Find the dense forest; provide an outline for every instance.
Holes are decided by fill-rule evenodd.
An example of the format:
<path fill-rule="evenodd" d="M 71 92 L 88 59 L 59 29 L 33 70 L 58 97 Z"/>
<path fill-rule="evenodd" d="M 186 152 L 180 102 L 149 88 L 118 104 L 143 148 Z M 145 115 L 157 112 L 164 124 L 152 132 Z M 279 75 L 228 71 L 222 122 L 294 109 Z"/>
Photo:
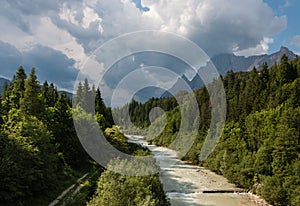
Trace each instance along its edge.
<path fill-rule="evenodd" d="M 121 205 L 125 202 L 132 206 L 141 205 L 148 205 L 157 206 L 169 204 L 163 191 L 162 186 L 157 175 L 138 177 L 123 176 L 106 170 L 91 159 L 82 147 L 73 124 L 73 113 L 77 111 L 77 118 L 94 118 L 104 133 L 107 140 L 118 149 L 131 155 L 148 155 L 149 151 L 137 145 L 128 143 L 125 136 L 120 132 L 113 122 L 110 108 L 105 107 L 102 99 L 100 90 L 90 85 L 87 80 L 79 84 L 76 94 L 72 100 L 65 92 L 59 94 L 54 84 L 46 82 L 41 86 L 38 80 L 33 67 L 28 77 L 23 68 L 19 67 L 10 84 L 5 84 L 0 101 L 0 205 L 21 206 L 47 205 L 85 173 L 89 174 L 82 183 L 83 189 L 78 193 L 67 197 L 59 204 L 80 206 L 84 205 L 100 205 L 107 206 Z M 89 98 L 95 99 L 95 111 L 89 111 Z M 111 164 L 117 161 L 125 166 L 121 160 L 115 160 Z"/>
<path fill-rule="evenodd" d="M 197 138 L 189 152 L 182 158 L 193 163 L 205 166 L 220 174 L 224 175 L 229 181 L 260 195 L 271 204 L 277 206 L 295 206 L 300 205 L 300 107 L 300 58 L 289 61 L 286 55 L 282 55 L 280 64 L 276 64 L 269 67 L 266 63 L 260 69 L 254 68 L 249 72 L 235 72 L 229 71 L 225 77 L 221 77 L 226 92 L 227 106 L 227 115 L 225 127 L 220 140 L 213 153 L 204 161 L 199 161 L 199 155 L 209 128 L 211 117 L 211 107 L 209 95 L 205 87 L 194 92 L 198 102 L 200 113 L 200 124 Z M 133 128 L 128 126 L 131 119 L 137 127 L 146 129 L 150 124 L 149 113 L 152 108 L 159 107 L 166 111 L 167 122 L 163 132 L 150 142 L 157 145 L 168 146 L 173 142 L 179 131 L 181 115 L 176 99 L 172 98 L 153 98 L 143 104 L 134 100 L 122 108 L 114 109 L 115 117 L 121 117 L 115 121 L 127 132 L 135 132 Z M 155 123 L 160 124 L 164 118 L 157 118 Z M 125 118 L 125 113 L 129 109 L 129 117 Z M 183 91 L 180 95 L 187 95 Z"/>

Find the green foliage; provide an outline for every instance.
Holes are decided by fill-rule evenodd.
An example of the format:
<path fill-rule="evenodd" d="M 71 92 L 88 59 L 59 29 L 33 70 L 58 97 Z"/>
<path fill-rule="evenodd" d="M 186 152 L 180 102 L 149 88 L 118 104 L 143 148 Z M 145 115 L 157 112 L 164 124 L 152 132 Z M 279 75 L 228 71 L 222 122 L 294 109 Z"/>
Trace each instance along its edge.
<path fill-rule="evenodd" d="M 57 147 L 58 152 L 62 153 L 67 164 L 74 168 L 79 168 L 84 166 L 88 162 L 85 160 L 89 159 L 86 153 L 82 147 L 79 141 L 73 124 L 72 111 L 69 104 L 69 99 L 65 93 L 61 93 L 54 106 L 55 107 L 49 107 L 47 108 L 44 116 L 44 120 L 48 128 L 54 136 Z"/>
<path fill-rule="evenodd" d="M 128 104 L 121 108 L 114 108 L 112 112 L 117 115 L 113 115 L 117 118 L 116 120 L 116 124 L 121 126 L 124 129 L 128 129 L 128 127 L 132 124 L 128 124 L 132 122 L 133 122 L 134 125 L 140 128 L 145 128 L 149 126 L 150 124 L 149 113 L 153 108 L 158 107 L 162 108 L 165 112 L 169 111 L 173 109 L 178 105 L 175 98 L 152 98 L 144 104 L 142 104 L 134 100 L 133 100 Z M 130 115 L 125 115 L 128 114 Z"/>
<path fill-rule="evenodd" d="M 259 71 L 255 68 L 249 72 L 240 72 L 236 73 L 229 71 L 223 80 L 227 101 L 227 121 L 221 138 L 214 151 L 205 162 L 199 162 L 199 155 L 207 135 L 210 123 L 211 113 L 209 96 L 205 88 L 200 89 L 194 92 L 198 101 L 200 113 L 200 128 L 196 139 L 191 149 L 183 159 L 198 164 L 202 164 L 207 166 L 217 173 L 222 174 L 232 182 L 238 185 L 261 195 L 269 202 L 275 205 L 299 205 L 300 170 L 299 166 L 300 146 L 300 106 L 300 57 L 290 62 L 284 54 L 279 65 L 276 64 L 270 67 L 265 63 Z M 133 102 L 128 106 L 115 110 L 117 116 L 124 116 L 124 109 L 129 109 L 131 118 L 136 125 L 144 127 L 149 125 L 148 116 L 150 102 L 161 102 L 164 109 L 168 105 L 173 105 L 167 112 L 167 121 L 165 129 L 152 142 L 158 145 L 169 146 L 175 139 L 180 127 L 187 127 L 187 125 L 180 125 L 180 108 L 172 103 L 172 98 L 150 100 L 144 104 Z M 127 119 L 123 119 L 119 121 L 126 129 Z M 159 124 L 162 119 L 158 118 L 155 123 Z"/>
<path fill-rule="evenodd" d="M 300 119 L 299 107 L 294 109 L 286 106 L 280 106 L 274 109 L 264 110 L 248 116 L 245 121 L 246 129 L 242 129 L 237 125 L 225 128 L 224 133 L 219 144 L 214 152 L 207 161 L 208 166 L 227 177 L 230 181 L 260 194 L 268 201 L 272 204 L 277 205 L 287 205 L 292 204 L 291 200 L 297 201 L 298 194 L 293 193 L 299 185 L 300 179 L 296 168 L 291 166 L 298 158 L 300 149 L 299 144 L 299 136 L 300 132 L 298 123 Z M 256 185 L 260 185 L 258 189 Z"/>
<path fill-rule="evenodd" d="M 165 206 L 169 205 L 160 182 L 158 175 L 136 177 L 118 174 L 108 169 L 101 175 L 99 179 L 96 193 L 87 206 L 99 205 L 108 206 L 136 205 L 146 206 L 150 205 L 157 206 Z M 138 145 L 128 143 L 126 138 L 115 125 L 111 128 L 106 128 L 104 133 L 108 141 L 119 150 L 131 155 L 142 156 L 150 155 L 150 152 L 146 149 Z M 120 171 L 133 174 L 139 172 L 150 173 L 153 169 L 148 162 L 139 162 L 115 159 L 109 163 L 108 168 L 114 167 L 114 171 Z M 152 159 L 152 165 L 155 165 L 154 159 Z"/>
<path fill-rule="evenodd" d="M 46 103 L 45 103 L 47 107 L 53 107 L 58 99 L 58 94 L 57 89 L 52 82 L 50 85 L 51 86 L 49 86 L 47 81 L 45 81 L 42 87 L 42 92 L 43 96 L 45 99 Z"/>
<path fill-rule="evenodd" d="M 19 108 L 20 106 L 20 99 L 23 98 L 25 89 L 25 81 L 27 77 L 27 76 L 23 68 L 24 67 L 19 67 L 18 71 L 17 72 L 12 81 L 10 88 L 11 91 L 9 97 L 9 102 L 11 107 L 15 108 Z"/>
<path fill-rule="evenodd" d="M 281 58 L 281 63 L 280 63 L 278 72 L 275 74 L 277 74 L 276 79 L 280 86 L 281 85 L 282 85 L 289 82 L 293 81 L 297 76 L 297 69 L 291 65 L 288 61 L 288 57 L 284 54 Z"/>
<path fill-rule="evenodd" d="M 10 203 L 14 202 L 17 205 L 22 205 L 33 198 L 33 195 L 43 195 L 47 194 L 48 190 L 54 187 L 57 177 L 57 173 L 59 172 L 58 159 L 54 145 L 51 144 L 52 139 L 51 135 L 43 123 L 35 117 L 31 116 L 22 116 L 19 110 L 14 109 L 9 112 L 8 118 L 5 124 L 4 137 L 0 138 L 4 148 L 1 151 L 0 176 L 6 178 L 1 178 L 0 197 L 1 202 Z"/>
<path fill-rule="evenodd" d="M 112 115 L 111 109 L 106 107 L 101 96 L 101 93 L 99 88 L 96 90 L 94 85 L 92 85 L 92 89 L 91 89 L 89 84 L 88 79 L 85 79 L 83 85 L 80 81 L 77 89 L 76 94 L 73 98 L 73 107 L 74 109 L 77 105 L 81 108 L 86 112 L 94 115 L 95 114 L 100 127 L 103 129 L 105 127 L 111 127 L 114 123 Z"/>
<path fill-rule="evenodd" d="M 90 159 L 82 147 L 79 141 L 74 127 L 72 115 L 74 111 L 71 108 L 71 99 L 64 93 L 58 94 L 56 87 L 51 82 L 50 86 L 46 81 L 41 87 L 35 73 L 35 69 L 33 68 L 28 78 L 23 68 L 20 66 L 10 85 L 6 86 L 0 99 L 0 199 L 0 205 L 46 205 L 53 199 L 66 187 L 66 183 L 72 179 L 74 174 L 79 170 L 87 171 L 90 167 Z M 105 111 L 109 113 L 103 102 L 97 102 L 102 105 L 101 111 Z M 90 188 L 88 194 L 91 197 L 95 188 Z M 109 125 L 106 120 L 100 120 L 105 122 L 104 128 Z M 100 92 L 98 92 L 99 97 L 102 101 Z"/>
<path fill-rule="evenodd" d="M 287 205 L 288 205 L 286 201 L 286 192 L 284 188 L 282 186 L 282 182 L 281 178 L 275 175 L 273 176 L 269 176 L 265 178 L 262 182 L 262 185 L 260 189 L 259 188 L 259 193 L 270 203 L 276 206 Z"/>
<path fill-rule="evenodd" d="M 86 205 L 91 206 L 120 206 L 124 205 L 133 206 L 166 206 L 170 205 L 166 199 L 162 186 L 160 183 L 158 175 L 136 177 L 118 174 L 108 170 L 103 173 L 99 179 L 97 191 L 95 195 L 91 201 Z M 127 170 L 135 170 L 134 163 L 131 168 L 124 159 L 123 161 L 116 159 L 109 164 L 113 165 L 117 165 Z M 146 165 L 139 167 L 141 168 L 145 168 L 148 166 Z"/>
<path fill-rule="evenodd" d="M 106 138 L 110 143 L 111 144 L 120 151 L 121 151 L 127 154 L 135 155 L 139 154 L 140 156 L 149 155 L 149 151 L 139 145 L 134 144 L 132 143 L 128 143 L 126 138 L 123 133 L 119 130 L 117 126 L 113 126 L 112 128 L 106 128 L 104 132 L 104 134 Z"/>
<path fill-rule="evenodd" d="M 41 93 L 39 82 L 35 73 L 35 69 L 33 67 L 32 69 L 28 79 L 25 82 L 25 89 L 23 98 L 20 99 L 20 105 L 21 111 L 25 113 L 25 114 L 37 116 L 41 115 L 45 106 L 43 101 L 44 101 L 43 97 Z"/>

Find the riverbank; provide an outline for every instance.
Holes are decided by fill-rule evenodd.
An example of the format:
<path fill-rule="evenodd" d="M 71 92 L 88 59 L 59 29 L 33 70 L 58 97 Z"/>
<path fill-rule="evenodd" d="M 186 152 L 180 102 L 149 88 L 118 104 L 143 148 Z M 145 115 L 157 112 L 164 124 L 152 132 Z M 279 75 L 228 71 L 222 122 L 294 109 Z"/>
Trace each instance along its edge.
<path fill-rule="evenodd" d="M 239 206 L 255 206 L 259 205 L 270 206 L 257 196 L 250 193 L 246 193 L 243 189 L 237 187 L 233 184 L 228 182 L 226 178 L 213 172 L 206 168 L 192 165 L 178 159 L 175 151 L 162 147 L 158 147 L 154 145 L 149 145 L 143 136 L 137 136 L 127 135 L 129 141 L 143 145 L 150 149 L 154 155 L 160 170 L 160 179 L 163 185 L 165 192 L 169 198 L 171 203 L 173 206 L 192 205 L 197 206 L 206 205 Z M 225 193 L 221 191 L 228 191 Z"/>

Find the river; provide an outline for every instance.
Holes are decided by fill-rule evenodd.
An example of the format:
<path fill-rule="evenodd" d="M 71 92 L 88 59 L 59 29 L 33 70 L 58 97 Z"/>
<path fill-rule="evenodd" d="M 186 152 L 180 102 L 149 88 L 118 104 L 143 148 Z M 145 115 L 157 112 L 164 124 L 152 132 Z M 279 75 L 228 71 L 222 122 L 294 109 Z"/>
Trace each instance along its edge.
<path fill-rule="evenodd" d="M 176 152 L 170 149 L 153 145 L 149 145 L 143 137 L 135 136 L 127 136 L 129 142 L 140 144 L 150 149 L 154 156 L 159 167 L 159 176 L 164 188 L 165 192 L 169 198 L 172 206 L 257 206 L 258 204 L 254 203 L 255 199 L 250 199 L 249 195 L 244 193 L 238 193 L 243 191 L 227 181 L 227 179 L 222 176 L 216 174 L 205 168 L 191 165 L 177 158 Z M 213 191 L 217 193 L 208 193 Z"/>

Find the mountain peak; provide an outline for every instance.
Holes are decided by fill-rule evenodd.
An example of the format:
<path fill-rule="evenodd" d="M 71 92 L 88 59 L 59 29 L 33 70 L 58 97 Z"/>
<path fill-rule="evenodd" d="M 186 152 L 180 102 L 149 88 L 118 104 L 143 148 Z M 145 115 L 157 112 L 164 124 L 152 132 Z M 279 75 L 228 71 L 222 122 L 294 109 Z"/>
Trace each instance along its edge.
<path fill-rule="evenodd" d="M 270 67 L 271 66 L 276 62 L 277 63 L 279 63 L 281 58 L 284 54 L 289 58 L 287 59 L 292 60 L 296 58 L 296 55 L 290 50 L 286 47 L 282 46 L 279 51 L 273 54 L 269 55 L 267 60 L 271 61 L 270 62 L 266 61 Z"/>
<path fill-rule="evenodd" d="M 280 51 L 281 52 L 291 52 L 287 47 L 281 46 Z"/>
<path fill-rule="evenodd" d="M 284 54 L 286 54 L 287 55 L 289 59 L 293 59 L 296 58 L 296 55 L 290 50 L 286 47 L 282 46 L 280 49 L 280 51 L 278 53 L 282 56 Z"/>

